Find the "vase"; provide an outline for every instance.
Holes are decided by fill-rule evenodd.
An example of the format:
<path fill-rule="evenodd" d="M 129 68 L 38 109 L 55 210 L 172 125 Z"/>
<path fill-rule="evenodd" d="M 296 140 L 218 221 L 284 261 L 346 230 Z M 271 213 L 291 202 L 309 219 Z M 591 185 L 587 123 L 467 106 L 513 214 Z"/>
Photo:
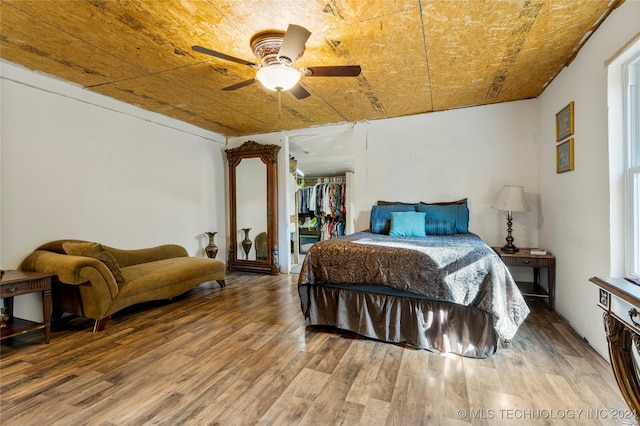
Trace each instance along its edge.
<path fill-rule="evenodd" d="M 219 248 L 215 245 L 214 240 L 214 236 L 218 233 L 216 232 L 205 232 L 209 239 L 209 242 L 205 249 L 205 251 L 206 255 L 210 258 L 215 258 L 217 254 Z"/>
<path fill-rule="evenodd" d="M 241 243 L 242 246 L 246 256 L 247 261 L 249 258 L 249 253 L 251 249 L 253 243 L 249 237 L 249 232 L 252 228 L 242 228 L 242 230 L 245 234 L 244 239 Z"/>

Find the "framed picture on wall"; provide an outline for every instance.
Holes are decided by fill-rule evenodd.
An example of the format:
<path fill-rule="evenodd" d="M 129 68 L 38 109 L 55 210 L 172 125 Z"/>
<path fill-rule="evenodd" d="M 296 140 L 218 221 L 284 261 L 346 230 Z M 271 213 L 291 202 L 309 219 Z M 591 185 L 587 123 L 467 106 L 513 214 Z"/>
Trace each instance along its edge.
<path fill-rule="evenodd" d="M 559 142 L 563 140 L 574 133 L 574 102 L 572 101 L 565 107 L 556 114 L 556 142 Z"/>
<path fill-rule="evenodd" d="M 574 170 L 574 139 L 573 138 L 561 143 L 556 146 L 556 169 L 557 173 L 561 173 L 569 171 Z"/>

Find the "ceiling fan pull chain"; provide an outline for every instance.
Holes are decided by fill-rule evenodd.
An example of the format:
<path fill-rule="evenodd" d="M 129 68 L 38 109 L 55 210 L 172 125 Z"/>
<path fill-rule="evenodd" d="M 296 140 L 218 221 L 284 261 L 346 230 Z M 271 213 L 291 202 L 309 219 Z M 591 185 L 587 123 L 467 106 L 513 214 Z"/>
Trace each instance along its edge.
<path fill-rule="evenodd" d="M 281 95 L 282 91 L 280 90 L 278 90 L 278 115 L 279 119 L 282 119 L 281 102 Z"/>

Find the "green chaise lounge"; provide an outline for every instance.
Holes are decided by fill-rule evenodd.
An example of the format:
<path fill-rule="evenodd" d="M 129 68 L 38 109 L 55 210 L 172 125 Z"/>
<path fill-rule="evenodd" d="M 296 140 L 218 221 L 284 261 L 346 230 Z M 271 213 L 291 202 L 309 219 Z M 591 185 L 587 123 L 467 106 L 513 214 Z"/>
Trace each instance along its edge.
<path fill-rule="evenodd" d="M 127 250 L 113 248 L 96 243 L 78 240 L 58 240 L 43 244 L 22 261 L 21 269 L 28 271 L 35 271 L 54 275 L 53 284 L 53 315 L 60 315 L 65 312 L 96 320 L 93 331 L 98 332 L 104 329 L 111 315 L 129 306 L 148 301 L 170 299 L 186 292 L 199 284 L 210 281 L 217 281 L 221 287 L 225 287 L 225 264 L 219 260 L 207 258 L 189 257 L 187 252 L 182 246 L 170 244 L 150 248 Z"/>

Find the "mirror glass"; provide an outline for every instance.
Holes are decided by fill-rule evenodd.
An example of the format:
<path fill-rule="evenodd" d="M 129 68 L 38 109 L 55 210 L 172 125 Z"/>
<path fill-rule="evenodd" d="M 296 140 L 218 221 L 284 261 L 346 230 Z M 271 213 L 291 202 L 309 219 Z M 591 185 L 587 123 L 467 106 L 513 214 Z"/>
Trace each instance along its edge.
<path fill-rule="evenodd" d="M 236 223 L 237 259 L 244 260 L 258 260 L 257 252 L 260 241 L 256 241 L 256 236 L 267 232 L 267 167 L 260 158 L 246 158 L 241 160 L 236 169 Z"/>

